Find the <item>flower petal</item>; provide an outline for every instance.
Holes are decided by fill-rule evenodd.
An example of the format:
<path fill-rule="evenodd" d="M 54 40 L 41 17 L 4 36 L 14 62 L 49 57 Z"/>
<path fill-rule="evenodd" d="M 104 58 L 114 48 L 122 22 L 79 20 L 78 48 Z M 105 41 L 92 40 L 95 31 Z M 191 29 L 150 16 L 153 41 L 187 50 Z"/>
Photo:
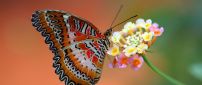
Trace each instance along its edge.
<path fill-rule="evenodd" d="M 152 20 L 151 19 L 147 19 L 146 22 L 147 23 L 152 24 Z"/>
<path fill-rule="evenodd" d="M 112 56 L 116 56 L 120 53 L 119 48 L 119 46 L 115 45 L 107 51 L 108 54 Z"/>
<path fill-rule="evenodd" d="M 144 61 L 142 57 L 138 55 L 134 55 L 136 56 L 132 57 L 130 64 L 132 69 L 134 69 L 136 71 L 142 66 Z"/>
<path fill-rule="evenodd" d="M 120 67 L 120 68 L 124 68 L 127 67 L 127 66 L 129 62 L 129 58 L 123 53 L 121 53 L 119 57 L 118 63 Z"/>
<path fill-rule="evenodd" d="M 138 53 L 141 54 L 145 52 L 145 50 L 149 49 L 148 48 L 148 45 L 143 43 L 141 43 L 137 48 Z"/>
<path fill-rule="evenodd" d="M 136 29 L 136 28 L 135 24 L 131 22 L 127 22 L 124 26 L 124 30 L 123 28 L 122 31 L 124 34 L 129 34 L 133 33 Z"/>
<path fill-rule="evenodd" d="M 152 25 L 154 28 L 158 28 L 160 26 L 156 23 L 152 23 L 154 24 Z"/>
<path fill-rule="evenodd" d="M 118 57 L 116 56 L 113 61 L 114 62 L 112 62 L 109 64 L 108 65 L 109 68 L 118 68 Z"/>
<path fill-rule="evenodd" d="M 112 35 L 111 39 L 113 43 L 119 43 L 122 36 L 120 32 L 114 32 Z"/>
<path fill-rule="evenodd" d="M 130 56 L 137 53 L 137 49 L 136 46 L 132 46 L 134 45 L 126 47 L 123 51 L 127 57 L 131 57 Z"/>
<path fill-rule="evenodd" d="M 144 41 L 148 41 L 152 40 L 153 34 L 153 32 L 144 32 L 144 34 L 142 34 L 142 36 L 144 40 Z"/>
<path fill-rule="evenodd" d="M 136 20 L 136 24 L 140 24 L 145 23 L 144 19 L 140 18 Z"/>

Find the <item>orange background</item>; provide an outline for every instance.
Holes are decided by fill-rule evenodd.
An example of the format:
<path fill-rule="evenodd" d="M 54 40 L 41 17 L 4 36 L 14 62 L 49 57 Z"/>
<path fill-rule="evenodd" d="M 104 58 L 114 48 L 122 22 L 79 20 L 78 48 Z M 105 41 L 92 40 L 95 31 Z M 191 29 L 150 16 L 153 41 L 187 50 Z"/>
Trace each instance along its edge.
<path fill-rule="evenodd" d="M 45 43 L 43 38 L 34 28 L 31 23 L 31 16 L 34 11 L 37 10 L 51 9 L 52 10 L 63 10 L 69 12 L 86 19 L 91 22 L 103 32 L 108 28 L 112 21 L 121 4 L 125 5 L 115 23 L 120 22 L 127 18 L 137 14 L 141 17 L 148 17 L 146 18 L 155 17 L 157 21 L 161 17 L 155 16 L 155 12 L 152 16 L 146 14 L 159 8 L 163 9 L 168 7 L 177 8 L 182 8 L 187 4 L 182 0 L 177 1 L 173 0 L 166 1 L 158 0 L 145 0 L 147 1 L 139 0 L 99 0 L 101 1 L 95 0 L 0 0 L 0 9 L 1 11 L 0 16 L 1 20 L 0 24 L 1 28 L 0 33 L 1 38 L 0 43 L 1 47 L 0 48 L 0 85 L 64 85 L 64 82 L 59 81 L 58 75 L 56 75 L 52 66 L 52 61 L 53 55 Z M 130 68 L 124 69 L 109 69 L 107 66 L 107 59 L 104 65 L 103 72 L 101 79 L 98 83 L 98 85 L 153 85 L 160 84 L 161 82 L 165 82 L 171 84 L 153 72 L 144 64 L 142 68 L 138 71 L 134 71 Z M 148 58 L 156 65 L 165 72 L 170 74 L 174 76 L 176 72 L 168 72 L 169 68 L 167 68 L 169 61 L 166 61 L 165 57 L 157 57 L 166 55 L 155 50 L 159 47 L 152 49 L 156 52 L 148 56 L 157 56 L 153 58 Z M 178 12 L 183 12 L 183 10 L 179 10 Z M 123 25 L 116 28 L 117 29 L 123 26 Z M 186 79 L 179 79 L 184 81 Z M 182 77 L 177 77 L 178 79 Z"/>

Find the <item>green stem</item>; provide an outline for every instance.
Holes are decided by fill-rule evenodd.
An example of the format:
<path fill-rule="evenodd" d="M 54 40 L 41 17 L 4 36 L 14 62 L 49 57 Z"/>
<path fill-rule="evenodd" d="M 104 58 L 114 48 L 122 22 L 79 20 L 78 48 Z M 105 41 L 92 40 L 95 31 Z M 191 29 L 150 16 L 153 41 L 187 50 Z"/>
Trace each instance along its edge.
<path fill-rule="evenodd" d="M 143 58 L 147 65 L 155 72 L 161 76 L 165 78 L 169 81 L 176 85 L 184 85 L 184 84 L 178 81 L 171 77 L 167 75 L 161 71 L 156 67 L 147 59 L 145 55 L 142 55 Z"/>

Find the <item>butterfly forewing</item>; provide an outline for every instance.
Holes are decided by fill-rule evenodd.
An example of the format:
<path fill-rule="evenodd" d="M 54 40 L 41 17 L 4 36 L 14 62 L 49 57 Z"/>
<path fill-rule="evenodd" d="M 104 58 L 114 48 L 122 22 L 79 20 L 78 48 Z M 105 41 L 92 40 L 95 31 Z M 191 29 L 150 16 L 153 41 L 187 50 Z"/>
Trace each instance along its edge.
<path fill-rule="evenodd" d="M 63 12 L 61 11 L 47 10 L 45 11 L 36 11 L 32 16 L 32 23 L 34 27 L 36 27 L 37 31 L 41 32 L 41 33 L 45 38 L 45 42 L 50 45 L 49 46 L 50 50 L 54 53 L 54 61 L 53 65 L 56 69 L 56 73 L 58 74 L 61 81 L 65 81 L 65 85 L 73 84 L 90 85 L 94 85 L 99 79 L 101 75 L 103 63 L 104 63 L 105 52 L 107 47 L 105 41 L 105 36 L 101 34 L 95 26 L 86 20 L 77 17 L 68 13 Z"/>

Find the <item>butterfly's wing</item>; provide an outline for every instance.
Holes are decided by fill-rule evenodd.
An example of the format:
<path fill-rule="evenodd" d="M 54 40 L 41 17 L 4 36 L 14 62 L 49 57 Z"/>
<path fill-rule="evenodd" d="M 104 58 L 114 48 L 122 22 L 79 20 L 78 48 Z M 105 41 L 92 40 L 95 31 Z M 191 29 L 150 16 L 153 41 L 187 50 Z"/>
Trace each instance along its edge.
<path fill-rule="evenodd" d="M 102 35 L 94 25 L 87 21 L 65 12 L 53 10 L 48 10 L 44 11 L 36 11 L 32 16 L 32 23 L 36 30 L 40 32 L 45 38 L 45 42 L 49 45 L 50 49 L 54 54 L 54 61 L 53 65 L 56 69 L 56 73 L 58 74 L 61 81 L 65 81 L 65 85 L 73 84 L 90 85 L 94 85 L 100 78 L 104 61 L 105 53 L 107 46 L 108 45 L 104 42 L 105 36 Z"/>

